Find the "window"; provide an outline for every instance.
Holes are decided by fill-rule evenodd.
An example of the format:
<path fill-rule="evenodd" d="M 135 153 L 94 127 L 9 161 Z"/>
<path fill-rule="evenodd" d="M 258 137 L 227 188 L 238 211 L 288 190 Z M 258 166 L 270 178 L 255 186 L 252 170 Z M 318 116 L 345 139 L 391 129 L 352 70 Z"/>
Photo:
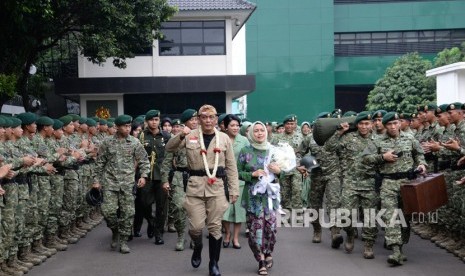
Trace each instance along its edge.
<path fill-rule="evenodd" d="M 225 21 L 172 21 L 162 23 L 161 31 L 164 36 L 159 42 L 159 55 L 164 56 L 202 55 L 226 55 L 225 36 Z"/>
<path fill-rule="evenodd" d="M 465 29 L 453 29 L 449 30 L 431 30 L 409 31 L 375 32 L 339 33 L 334 33 L 335 56 L 358 56 L 381 55 L 396 55 L 416 51 L 420 53 L 436 53 L 441 51 L 445 48 L 450 48 L 460 46 L 461 42 L 465 42 Z"/>

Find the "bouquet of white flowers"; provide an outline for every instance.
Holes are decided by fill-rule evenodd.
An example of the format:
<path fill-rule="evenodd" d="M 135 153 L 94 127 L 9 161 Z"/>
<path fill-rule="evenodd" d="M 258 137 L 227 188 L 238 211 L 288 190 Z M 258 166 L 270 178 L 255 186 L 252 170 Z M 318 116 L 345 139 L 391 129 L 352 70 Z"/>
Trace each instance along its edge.
<path fill-rule="evenodd" d="M 288 143 L 279 142 L 277 146 L 272 147 L 270 150 L 270 163 L 276 163 L 282 171 L 287 172 L 288 172 L 295 168 L 297 164 L 296 163 L 296 158 L 294 150 Z"/>

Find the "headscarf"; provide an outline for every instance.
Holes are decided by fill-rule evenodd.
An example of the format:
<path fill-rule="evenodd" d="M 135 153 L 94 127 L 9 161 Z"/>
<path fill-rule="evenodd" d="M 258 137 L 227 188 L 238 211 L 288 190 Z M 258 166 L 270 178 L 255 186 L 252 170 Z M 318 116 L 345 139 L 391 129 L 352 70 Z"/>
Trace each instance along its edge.
<path fill-rule="evenodd" d="M 246 136 L 248 135 L 247 130 L 248 127 L 252 125 L 252 123 L 250 122 L 243 122 L 240 128 L 240 133 L 242 136 Z"/>
<path fill-rule="evenodd" d="M 267 135 L 268 137 L 267 130 L 265 124 L 260 121 L 257 121 L 253 123 L 249 129 L 248 134 L 248 138 L 252 147 L 258 150 L 268 150 L 270 147 L 270 145 L 267 140 Z M 265 130 L 265 137 L 264 141 L 260 143 L 261 142 L 256 141 L 256 140 L 253 134 L 254 130 L 253 130 L 255 125 L 256 125 L 258 124 L 262 125 Z"/>

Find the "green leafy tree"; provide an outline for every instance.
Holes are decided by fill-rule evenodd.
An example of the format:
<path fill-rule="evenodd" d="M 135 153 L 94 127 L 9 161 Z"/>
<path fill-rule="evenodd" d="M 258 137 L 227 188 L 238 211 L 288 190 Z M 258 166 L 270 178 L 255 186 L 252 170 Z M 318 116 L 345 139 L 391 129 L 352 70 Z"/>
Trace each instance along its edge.
<path fill-rule="evenodd" d="M 422 58 L 418 53 L 409 53 L 397 59 L 391 67 L 387 68 L 384 76 L 376 82 L 374 89 L 369 92 L 366 108 L 369 110 L 375 110 L 384 109 L 389 111 L 410 112 L 415 111 L 417 105 L 435 102 L 436 97 L 435 90 L 435 79 L 426 77 L 425 72 L 433 67 L 431 62 Z"/>
<path fill-rule="evenodd" d="M 462 62 L 465 61 L 465 42 L 461 44 L 460 48 L 458 47 L 454 47 L 450 49 L 445 49 L 437 54 L 437 55 L 434 60 L 434 68 L 439 67 L 458 62 Z"/>
<path fill-rule="evenodd" d="M 134 53 L 152 45 L 153 40 L 161 36 L 159 30 L 162 22 L 166 20 L 176 12 L 176 8 L 169 6 L 165 0 L 26 0 L 1 0 L 0 5 L 0 66 L 0 74 L 12 77 L 17 76 L 16 89 L 23 98 L 24 108 L 29 109 L 27 84 L 29 76 L 29 68 L 39 59 L 40 55 L 58 44 L 60 40 L 70 35 L 74 36 L 78 47 L 91 62 L 98 63 L 105 62 L 107 58 L 112 58 L 115 66 L 121 68 L 126 68 L 125 59 L 134 57 Z"/>

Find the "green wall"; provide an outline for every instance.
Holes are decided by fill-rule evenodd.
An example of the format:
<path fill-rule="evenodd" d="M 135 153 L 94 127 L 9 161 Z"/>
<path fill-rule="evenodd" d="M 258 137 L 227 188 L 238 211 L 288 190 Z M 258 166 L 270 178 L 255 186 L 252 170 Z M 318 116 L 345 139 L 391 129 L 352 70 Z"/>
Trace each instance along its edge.
<path fill-rule="evenodd" d="M 332 0 L 250 0 L 257 4 L 257 9 L 247 23 L 246 31 L 247 47 L 247 73 L 256 74 L 256 90 L 248 96 L 247 116 L 253 120 L 272 120 L 281 121 L 284 116 L 291 113 L 297 114 L 300 122 L 313 119 L 315 115 L 322 111 L 329 111 L 334 108 L 335 94 L 335 85 L 348 85 L 373 84 L 383 75 L 386 68 L 391 65 L 398 56 L 342 57 L 334 58 L 334 32 L 345 32 L 392 31 L 465 28 L 465 0 L 457 1 L 423 1 L 417 2 L 334 5 Z M 431 60 L 435 55 L 427 55 Z"/>
<path fill-rule="evenodd" d="M 247 23 L 247 72 L 256 75 L 256 90 L 248 96 L 247 117 L 253 120 L 270 120 L 281 121 L 285 115 L 292 113 L 298 114 L 299 122 L 312 119 L 320 110 L 328 110 L 334 108 L 334 47 L 333 37 L 334 11 L 333 0 L 290 0 L 286 1 L 270 0 L 252 1 L 257 4 L 257 9 Z"/>

